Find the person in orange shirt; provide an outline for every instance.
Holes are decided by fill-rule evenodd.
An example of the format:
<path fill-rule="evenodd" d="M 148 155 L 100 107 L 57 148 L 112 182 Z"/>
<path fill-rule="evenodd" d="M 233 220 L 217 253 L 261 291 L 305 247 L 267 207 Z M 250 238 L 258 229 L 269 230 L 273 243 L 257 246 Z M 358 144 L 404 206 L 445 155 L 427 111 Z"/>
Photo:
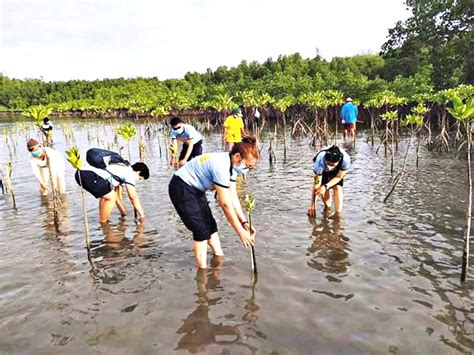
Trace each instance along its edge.
<path fill-rule="evenodd" d="M 222 141 L 225 146 L 225 151 L 231 151 L 234 144 L 242 141 L 242 136 L 247 136 L 247 132 L 245 131 L 244 124 L 242 117 L 242 113 L 240 108 L 234 108 L 232 111 L 232 115 L 226 118 L 223 127 L 223 132 Z"/>

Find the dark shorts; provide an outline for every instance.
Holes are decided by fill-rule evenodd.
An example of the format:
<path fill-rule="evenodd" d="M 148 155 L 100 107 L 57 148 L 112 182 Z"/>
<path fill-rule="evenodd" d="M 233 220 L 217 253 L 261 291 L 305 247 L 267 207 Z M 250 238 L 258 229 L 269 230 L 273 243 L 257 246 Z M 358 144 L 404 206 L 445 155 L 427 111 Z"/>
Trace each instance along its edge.
<path fill-rule="evenodd" d="M 334 169 L 334 170 L 327 172 L 323 172 L 322 177 L 322 182 L 321 184 L 323 185 L 327 183 L 337 175 L 339 171 L 339 169 Z M 342 188 L 343 184 L 343 179 L 336 184 L 336 185 L 340 185 Z M 333 187 L 329 188 L 332 189 L 332 188 Z"/>
<path fill-rule="evenodd" d="M 83 188 L 90 193 L 96 198 L 100 198 L 105 195 L 112 191 L 112 187 L 110 183 L 92 171 L 86 170 L 77 170 L 75 174 L 75 179 L 78 184 Z M 80 180 L 78 179 L 80 174 Z"/>
<path fill-rule="evenodd" d="M 194 241 L 200 241 L 209 240 L 211 235 L 217 232 L 217 223 L 213 217 L 207 200 L 204 192 L 193 187 L 184 182 L 180 177 L 173 175 L 169 185 L 169 196 L 178 214 L 187 228 L 192 231 Z"/>
<path fill-rule="evenodd" d="M 193 149 L 190 156 L 189 155 L 188 161 L 197 156 L 202 155 L 202 140 L 199 141 L 193 145 Z M 179 160 L 182 160 L 186 154 L 188 147 L 188 145 L 187 144 L 183 144 L 182 147 L 182 149 L 180 153 Z"/>
<path fill-rule="evenodd" d="M 343 125 L 345 130 L 350 130 L 355 129 L 355 123 L 344 123 Z"/>

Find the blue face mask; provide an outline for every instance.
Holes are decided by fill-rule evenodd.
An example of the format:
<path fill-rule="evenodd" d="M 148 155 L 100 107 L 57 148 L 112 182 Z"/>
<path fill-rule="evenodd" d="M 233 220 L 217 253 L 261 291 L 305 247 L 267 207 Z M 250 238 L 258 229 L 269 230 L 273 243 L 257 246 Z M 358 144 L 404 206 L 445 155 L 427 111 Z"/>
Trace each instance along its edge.
<path fill-rule="evenodd" d="M 36 150 L 38 151 L 31 152 L 32 156 L 38 158 L 36 157 L 40 157 L 42 153 L 42 150 Z"/>
<path fill-rule="evenodd" d="M 249 169 L 243 162 L 241 165 L 237 167 L 233 167 L 234 171 L 239 175 L 246 175 L 244 174 L 248 173 Z"/>

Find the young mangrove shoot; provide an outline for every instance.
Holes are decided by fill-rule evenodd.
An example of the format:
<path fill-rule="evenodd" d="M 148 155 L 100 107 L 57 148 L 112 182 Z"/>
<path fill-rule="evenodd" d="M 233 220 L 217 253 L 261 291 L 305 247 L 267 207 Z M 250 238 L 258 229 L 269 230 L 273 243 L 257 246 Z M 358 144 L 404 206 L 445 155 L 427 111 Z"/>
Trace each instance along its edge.
<path fill-rule="evenodd" d="M 255 206 L 255 198 L 250 198 L 248 194 L 247 194 L 245 198 L 246 209 L 247 213 L 250 231 L 251 233 L 252 229 L 252 212 Z M 251 268 L 256 275 L 257 271 L 256 259 L 255 255 L 254 246 L 251 246 L 250 250 L 251 256 Z"/>
<path fill-rule="evenodd" d="M 67 150 L 66 151 L 67 159 L 71 166 L 78 171 L 82 168 L 82 162 L 79 147 L 74 146 Z M 84 221 L 85 226 L 86 244 L 89 255 L 90 252 L 90 235 L 88 221 L 87 211 L 85 202 L 84 191 L 82 187 L 81 175 L 78 172 L 79 182 L 81 189 L 81 197 L 83 209 Z"/>

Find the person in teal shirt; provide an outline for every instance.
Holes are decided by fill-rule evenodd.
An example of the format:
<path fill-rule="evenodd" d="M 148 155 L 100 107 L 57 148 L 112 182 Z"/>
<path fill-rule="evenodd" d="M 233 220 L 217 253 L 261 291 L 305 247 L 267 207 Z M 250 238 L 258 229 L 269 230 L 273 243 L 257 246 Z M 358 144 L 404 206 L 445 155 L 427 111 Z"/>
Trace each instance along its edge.
<path fill-rule="evenodd" d="M 358 110 L 357 106 L 353 103 L 351 98 L 347 96 L 346 103 L 342 107 L 340 113 L 341 122 L 343 126 L 343 136 L 345 141 L 347 131 L 349 131 L 350 139 L 354 141 L 355 137 L 356 123 L 358 114 Z"/>

